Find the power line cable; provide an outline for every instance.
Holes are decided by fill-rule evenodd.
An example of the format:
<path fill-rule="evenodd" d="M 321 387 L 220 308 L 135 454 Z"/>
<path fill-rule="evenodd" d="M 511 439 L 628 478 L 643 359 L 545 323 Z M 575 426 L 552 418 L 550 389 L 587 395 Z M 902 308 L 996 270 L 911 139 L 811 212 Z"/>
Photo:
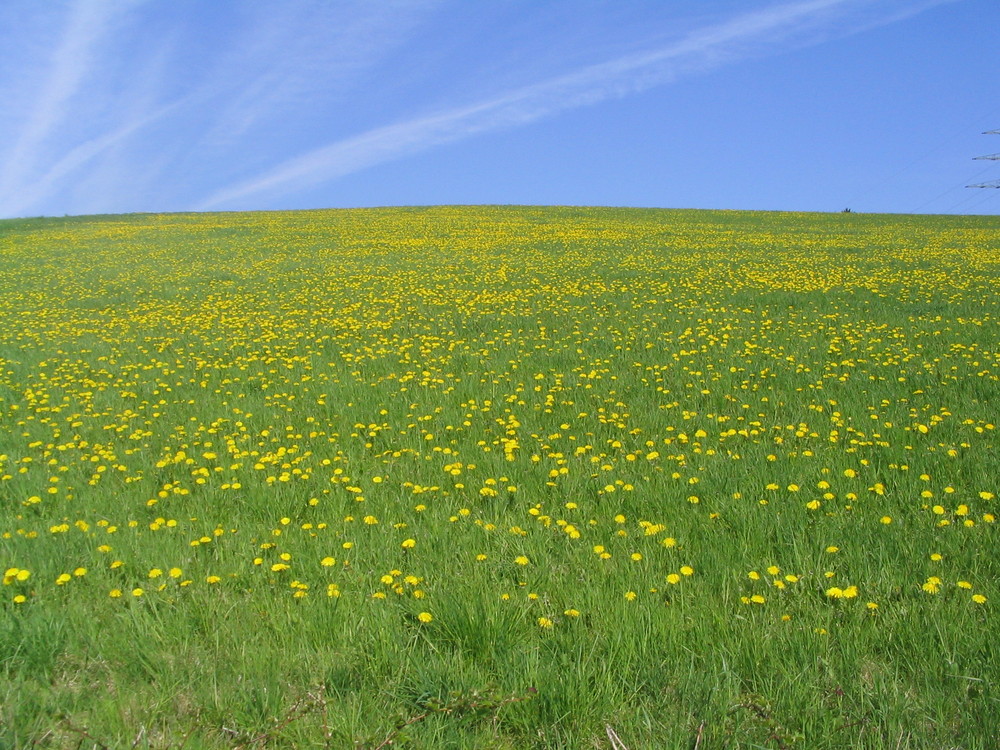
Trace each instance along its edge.
<path fill-rule="evenodd" d="M 975 179 L 979 176 L 991 170 L 993 167 L 985 167 L 961 183 L 947 189 L 941 193 L 921 204 L 911 211 L 911 213 L 918 213 L 924 208 L 934 203 L 945 196 L 957 190 L 963 190 L 971 180 Z"/>
<path fill-rule="evenodd" d="M 875 192 L 882 189 L 888 184 L 895 181 L 906 172 L 929 157 L 950 147 L 962 139 L 966 138 L 968 131 L 973 128 L 969 127 L 968 129 L 963 129 L 961 133 L 922 150 L 919 154 L 897 169 L 859 194 L 855 195 L 853 200 L 849 201 L 849 205 L 856 205 Z M 975 122 L 982 122 L 997 118 L 996 111 L 983 112 L 983 116 L 976 118 Z M 936 198 L 921 204 L 922 208 L 942 196 Z M 990 133 L 999 131 L 985 131 Z M 916 208 L 913 213 L 919 212 Z"/>

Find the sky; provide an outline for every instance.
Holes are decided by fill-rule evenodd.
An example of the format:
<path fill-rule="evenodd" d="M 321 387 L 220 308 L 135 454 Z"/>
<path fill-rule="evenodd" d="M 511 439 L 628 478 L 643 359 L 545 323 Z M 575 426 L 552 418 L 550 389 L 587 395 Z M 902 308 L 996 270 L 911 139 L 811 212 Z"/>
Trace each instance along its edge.
<path fill-rule="evenodd" d="M 1000 189 L 970 189 L 966 185 L 1000 180 L 1000 161 L 973 158 L 1000 152 L 1000 112 L 1000 2 L 991 0 L 204 0 L 2 0 L 0 18 L 0 218 L 106 213 L 259 210 L 446 204 L 587 205 L 766 210 L 1000 214 Z"/>

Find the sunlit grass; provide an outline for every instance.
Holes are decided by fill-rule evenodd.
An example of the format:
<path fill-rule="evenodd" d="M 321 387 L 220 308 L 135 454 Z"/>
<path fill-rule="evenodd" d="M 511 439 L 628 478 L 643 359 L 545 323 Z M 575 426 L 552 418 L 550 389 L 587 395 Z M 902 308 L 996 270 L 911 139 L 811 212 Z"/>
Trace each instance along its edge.
<path fill-rule="evenodd" d="M 608 725 L 629 747 L 990 748 L 997 740 L 997 545 L 1000 220 L 982 218 L 523 208 L 430 208 L 289 213 L 141 216 L 0 222 L 0 652 L 3 656 L 0 738 L 6 745 L 258 746 L 266 741 L 337 748 L 411 740 L 414 747 L 592 747 L 606 741 Z"/>

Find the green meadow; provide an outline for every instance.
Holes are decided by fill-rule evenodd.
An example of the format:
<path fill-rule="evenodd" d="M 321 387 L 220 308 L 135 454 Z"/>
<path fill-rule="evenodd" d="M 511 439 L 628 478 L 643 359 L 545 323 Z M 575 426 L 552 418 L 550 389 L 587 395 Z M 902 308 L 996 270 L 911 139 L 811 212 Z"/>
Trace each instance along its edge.
<path fill-rule="evenodd" d="M 728 748 L 984 749 L 1000 747 L 998 497 L 1000 493 L 1000 218 L 513 207 L 441 207 L 303 212 L 106 216 L 0 221 L 0 747 L 81 748 Z"/>

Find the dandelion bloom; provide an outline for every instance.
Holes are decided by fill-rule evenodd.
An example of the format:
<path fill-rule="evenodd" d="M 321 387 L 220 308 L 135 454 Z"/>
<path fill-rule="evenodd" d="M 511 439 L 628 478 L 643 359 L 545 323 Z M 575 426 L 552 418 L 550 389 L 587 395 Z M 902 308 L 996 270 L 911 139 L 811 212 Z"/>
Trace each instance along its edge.
<path fill-rule="evenodd" d="M 519 565 L 526 566 L 530 562 L 528 557 L 522 555 L 515 558 L 515 563 Z"/>
<path fill-rule="evenodd" d="M 545 628 L 549 628 L 553 627 L 553 621 L 546 617 L 538 617 L 537 623 L 540 627 Z"/>
<path fill-rule="evenodd" d="M 428 612 L 422 612 L 417 615 L 417 619 L 422 623 L 429 623 L 433 620 L 433 616 Z"/>

